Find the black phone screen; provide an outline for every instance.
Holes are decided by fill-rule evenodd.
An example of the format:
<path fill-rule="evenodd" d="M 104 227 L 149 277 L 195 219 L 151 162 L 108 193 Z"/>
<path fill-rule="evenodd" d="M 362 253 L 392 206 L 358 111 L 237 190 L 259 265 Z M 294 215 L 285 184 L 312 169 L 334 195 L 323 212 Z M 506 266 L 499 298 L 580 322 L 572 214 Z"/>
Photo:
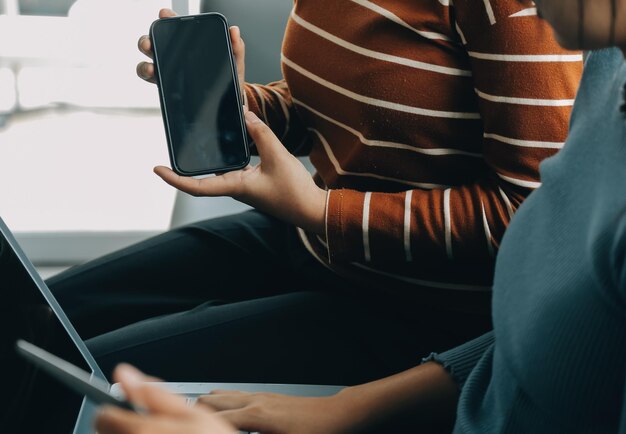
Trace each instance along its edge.
<path fill-rule="evenodd" d="M 161 101 L 161 106 L 170 148 L 170 156 L 173 169 L 181 174 L 190 175 L 210 173 L 243 167 L 248 163 L 249 154 L 235 66 L 232 57 L 228 27 L 224 18 L 218 14 L 202 14 L 193 16 L 164 19 L 156 21 L 151 28 L 151 34 Z"/>

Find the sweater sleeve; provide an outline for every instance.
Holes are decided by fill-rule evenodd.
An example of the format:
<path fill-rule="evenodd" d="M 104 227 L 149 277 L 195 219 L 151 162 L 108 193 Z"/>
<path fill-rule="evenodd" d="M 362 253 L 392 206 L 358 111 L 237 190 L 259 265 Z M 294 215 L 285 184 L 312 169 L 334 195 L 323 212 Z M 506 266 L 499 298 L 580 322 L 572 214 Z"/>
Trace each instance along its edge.
<path fill-rule="evenodd" d="M 616 280 L 619 293 L 619 299 L 623 308 L 623 313 L 626 318 L 626 213 L 623 213 L 615 231 L 617 241 L 613 247 L 610 257 L 615 258 L 616 262 L 613 267 L 617 272 Z M 626 380 L 623 386 L 623 394 L 621 416 L 620 428 L 618 432 L 621 434 L 626 434 Z M 626 366 L 623 366 L 624 371 L 626 374 Z"/>
<path fill-rule="evenodd" d="M 620 428 L 618 432 L 622 434 L 626 433 L 626 383 L 624 386 L 624 396 L 622 400 L 623 404 L 622 405 L 621 419 Z M 626 367 L 623 368 L 626 370 Z"/>
<path fill-rule="evenodd" d="M 478 363 L 478 361 L 492 350 L 494 343 L 494 333 L 490 332 L 475 339 L 443 353 L 433 353 L 423 359 L 422 363 L 433 361 L 443 366 L 457 384 L 462 388 L 470 373 Z"/>
<path fill-rule="evenodd" d="M 310 145 L 306 139 L 306 131 L 294 107 L 289 89 L 284 79 L 276 82 L 265 85 L 245 83 L 245 93 L 246 101 L 250 110 L 252 111 L 268 125 L 289 151 L 295 155 L 302 156 L 308 155 L 310 149 Z"/>
<path fill-rule="evenodd" d="M 616 224 L 609 226 L 613 236 L 613 243 L 607 257 L 611 258 L 610 269 L 606 271 L 613 274 L 613 279 L 614 284 L 617 289 L 617 296 L 620 303 L 624 310 L 624 314 L 626 317 L 626 211 L 625 209 Z"/>
<path fill-rule="evenodd" d="M 614 230 L 616 236 L 613 248 L 609 255 L 615 261 L 611 266 L 616 273 L 614 281 L 618 290 L 618 299 L 621 304 L 624 317 L 626 317 L 626 213 L 624 213 L 614 229 L 612 225 L 610 230 Z M 618 432 L 621 434 L 626 434 L 626 380 L 623 386 L 623 392 L 621 416 L 620 428 Z M 625 373 L 626 373 L 626 366 L 622 366 Z"/>
<path fill-rule="evenodd" d="M 538 18 L 534 9 L 526 9 L 516 0 L 489 1 L 457 0 L 454 7 L 454 25 L 469 57 L 480 115 L 483 123 L 483 154 L 485 165 L 483 175 L 470 184 L 429 190 L 419 189 L 396 193 L 362 192 L 344 189 L 329 191 L 326 220 L 329 260 L 336 263 L 356 261 L 379 262 L 389 260 L 388 251 L 404 246 L 407 261 L 427 260 L 439 263 L 464 264 L 491 263 L 503 234 L 513 213 L 530 192 L 539 186 L 539 163 L 562 147 L 567 135 L 569 116 L 582 71 L 582 54 L 565 51 L 556 42 L 548 25 Z"/>

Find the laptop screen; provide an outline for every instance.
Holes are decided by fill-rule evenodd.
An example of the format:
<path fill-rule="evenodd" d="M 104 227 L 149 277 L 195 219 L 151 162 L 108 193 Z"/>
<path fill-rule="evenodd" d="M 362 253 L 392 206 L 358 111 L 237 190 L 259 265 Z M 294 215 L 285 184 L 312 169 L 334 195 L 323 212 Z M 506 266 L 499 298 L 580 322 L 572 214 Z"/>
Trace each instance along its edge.
<path fill-rule="evenodd" d="M 73 432 L 82 403 L 83 397 L 76 394 L 44 373 L 39 372 L 23 359 L 18 356 L 14 348 L 16 340 L 20 338 L 39 346 L 89 372 L 94 372 L 68 333 L 63 323 L 51 308 L 51 302 L 58 307 L 49 292 L 38 276 L 31 276 L 34 270 L 19 248 L 0 218 L 0 289 L 2 300 L 0 304 L 0 365 L 2 369 L 2 384 L 3 392 L 0 396 L 0 425 L 3 433 L 35 433 L 68 434 Z"/>

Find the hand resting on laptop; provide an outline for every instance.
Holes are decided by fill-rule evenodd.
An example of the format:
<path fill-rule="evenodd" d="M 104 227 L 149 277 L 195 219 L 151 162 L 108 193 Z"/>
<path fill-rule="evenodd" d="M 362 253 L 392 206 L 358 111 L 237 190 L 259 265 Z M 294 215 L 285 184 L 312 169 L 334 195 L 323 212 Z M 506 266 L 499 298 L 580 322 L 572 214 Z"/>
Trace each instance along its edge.
<path fill-rule="evenodd" d="M 148 416 L 116 408 L 105 408 L 96 419 L 97 432 L 101 434 L 224 434 L 237 432 L 235 428 L 249 432 L 288 434 L 337 434 L 381 428 L 382 432 L 399 432 L 399 430 L 388 431 L 389 426 L 398 427 L 410 426 L 419 430 L 428 427 L 424 432 L 450 431 L 459 390 L 445 369 L 437 363 L 429 362 L 384 379 L 343 389 L 337 395 L 322 397 L 299 397 L 268 393 L 248 393 L 232 391 L 216 391 L 201 398 L 195 406 L 188 406 L 182 396 L 172 394 L 157 386 L 145 383 L 153 380 L 129 365 L 119 365 L 114 372 L 114 380 L 120 383 L 126 395 L 126 399 L 137 406 L 148 410 Z"/>
<path fill-rule="evenodd" d="M 130 365 L 123 364 L 118 366 L 114 373 L 114 380 L 120 383 L 128 400 L 137 406 L 148 410 L 149 416 L 108 406 L 103 408 L 96 420 L 96 431 L 101 434 L 137 434 L 141 433 L 162 434 L 229 434 L 238 432 L 233 426 L 247 431 L 293 433 L 322 433 L 329 434 L 343 432 L 348 418 L 344 407 L 332 397 L 314 398 L 307 398 L 265 393 L 249 393 L 233 391 L 216 391 L 209 395 L 201 398 L 196 405 L 188 406 L 182 395 L 175 395 L 153 384 L 156 379 L 145 375 Z"/>

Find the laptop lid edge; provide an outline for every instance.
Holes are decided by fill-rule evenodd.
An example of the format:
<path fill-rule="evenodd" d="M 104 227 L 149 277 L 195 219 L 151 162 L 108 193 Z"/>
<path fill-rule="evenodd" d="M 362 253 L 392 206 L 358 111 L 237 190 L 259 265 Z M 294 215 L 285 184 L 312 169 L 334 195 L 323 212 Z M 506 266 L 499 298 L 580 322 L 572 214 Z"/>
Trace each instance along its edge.
<path fill-rule="evenodd" d="M 10 230 L 0 216 L 0 231 L 19 260 L 22 264 L 48 304 L 55 314 L 85 360 L 92 370 L 92 375 L 104 380 L 110 385 L 108 380 L 99 367 L 95 359 L 73 326 L 58 302 L 20 246 Z"/>

